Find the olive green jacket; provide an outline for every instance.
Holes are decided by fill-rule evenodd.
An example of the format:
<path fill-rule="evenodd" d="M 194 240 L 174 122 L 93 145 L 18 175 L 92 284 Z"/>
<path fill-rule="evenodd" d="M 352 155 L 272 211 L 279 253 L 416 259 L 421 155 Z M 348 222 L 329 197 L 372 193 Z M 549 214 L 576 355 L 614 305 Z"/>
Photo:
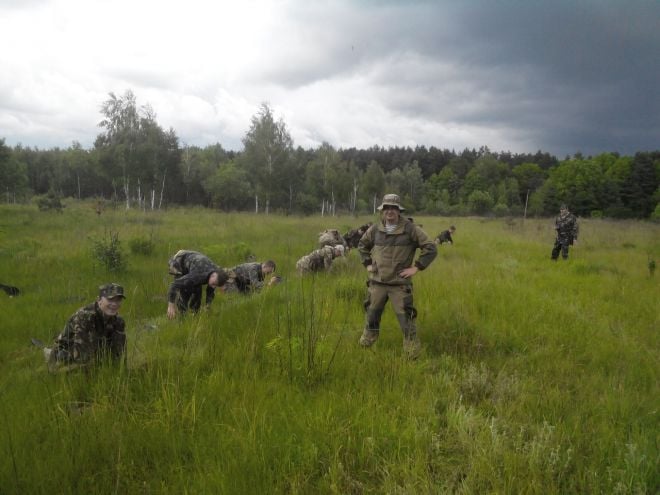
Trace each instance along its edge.
<path fill-rule="evenodd" d="M 420 271 L 426 269 L 437 256 L 437 249 L 434 243 L 420 227 L 401 217 L 396 228 L 391 234 L 386 233 L 383 221 L 372 225 L 363 236 L 357 246 L 364 266 L 372 265 L 373 270 L 369 275 L 370 280 L 379 283 L 391 285 L 408 285 L 412 283 L 410 279 L 404 278 L 398 275 L 403 269 L 412 267 L 416 250 L 421 249 L 420 255 L 414 264 Z"/>

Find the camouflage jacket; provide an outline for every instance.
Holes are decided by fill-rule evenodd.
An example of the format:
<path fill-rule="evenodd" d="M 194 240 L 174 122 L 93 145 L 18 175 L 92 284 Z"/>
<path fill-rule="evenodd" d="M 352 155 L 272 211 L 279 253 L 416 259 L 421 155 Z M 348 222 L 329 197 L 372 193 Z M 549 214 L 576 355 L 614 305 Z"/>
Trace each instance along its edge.
<path fill-rule="evenodd" d="M 555 220 L 555 229 L 557 233 L 557 238 L 563 240 L 570 242 L 578 239 L 579 228 L 577 218 L 571 213 L 569 212 L 565 215 L 558 215 Z"/>
<path fill-rule="evenodd" d="M 347 245 L 347 242 L 337 229 L 327 229 L 319 234 L 318 243 L 319 247 L 330 246 L 343 245 L 346 249 Z"/>
<path fill-rule="evenodd" d="M 442 231 L 436 238 L 436 240 L 439 244 L 448 243 L 453 243 L 453 240 L 451 236 L 451 232 L 448 230 L 444 230 L 446 231 Z"/>
<path fill-rule="evenodd" d="M 58 360 L 73 363 L 87 363 L 95 359 L 101 359 L 107 356 L 117 359 L 123 354 L 126 342 L 125 323 L 122 317 L 118 316 L 106 317 L 100 309 L 96 301 L 76 311 L 68 320 L 63 331 L 56 337 L 54 350 L 58 350 Z"/>
<path fill-rule="evenodd" d="M 299 270 L 315 272 L 320 271 L 325 269 L 326 271 L 330 270 L 336 252 L 332 246 L 324 246 L 299 259 L 296 265 Z"/>
<path fill-rule="evenodd" d="M 364 266 L 372 265 L 374 271 L 369 273 L 370 281 L 391 285 L 408 285 L 412 283 L 410 279 L 403 278 L 398 274 L 404 269 L 412 266 L 416 250 L 420 248 L 421 252 L 414 264 L 420 271 L 428 267 L 437 255 L 437 248 L 420 227 L 401 217 L 395 230 L 391 233 L 387 233 L 383 222 L 371 226 L 360 240 L 358 249 Z"/>
<path fill-rule="evenodd" d="M 229 277 L 234 279 L 237 289 L 241 292 L 246 293 L 261 289 L 264 284 L 264 275 L 263 275 L 261 263 L 257 262 L 251 262 L 238 265 L 228 270 Z"/>
<path fill-rule="evenodd" d="M 361 226 L 357 229 L 352 229 L 345 233 L 343 237 L 348 247 L 353 248 L 357 248 L 359 241 L 364 234 L 370 226 L 370 224 L 366 224 Z"/>
<path fill-rule="evenodd" d="M 169 262 L 169 273 L 175 275 L 175 279 L 171 284 L 168 291 L 168 302 L 175 303 L 177 291 L 191 291 L 197 287 L 208 283 L 209 276 L 215 271 L 219 272 L 221 276 L 225 272 L 209 258 L 203 254 L 193 251 L 179 250 Z M 213 287 L 207 286 L 206 291 L 206 304 L 210 304 L 213 300 L 215 295 L 215 291 Z"/>

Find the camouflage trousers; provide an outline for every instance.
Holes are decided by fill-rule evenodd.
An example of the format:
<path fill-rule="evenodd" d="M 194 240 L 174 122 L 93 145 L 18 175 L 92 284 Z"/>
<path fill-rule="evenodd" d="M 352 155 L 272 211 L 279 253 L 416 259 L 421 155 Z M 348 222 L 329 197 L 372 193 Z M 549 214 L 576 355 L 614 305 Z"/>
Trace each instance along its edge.
<path fill-rule="evenodd" d="M 389 285 L 371 282 L 369 284 L 367 298 L 364 302 L 364 306 L 366 311 L 366 320 L 365 331 L 372 335 L 377 336 L 380 329 L 380 323 L 385 306 L 389 299 L 397 318 L 405 341 L 417 340 L 417 334 L 415 322 L 417 312 L 413 305 L 413 290 L 412 285 Z"/>
<path fill-rule="evenodd" d="M 569 246 L 573 244 L 573 239 L 569 237 L 562 236 L 558 236 L 555 241 L 555 243 L 552 250 L 551 257 L 554 260 L 558 259 L 560 251 L 563 259 L 567 259 L 569 254 Z"/>
<path fill-rule="evenodd" d="M 318 261 L 314 256 L 306 255 L 297 261 L 296 268 L 299 274 L 311 273 L 323 270 L 323 263 Z"/>
<path fill-rule="evenodd" d="M 196 313 L 200 310 L 202 301 L 202 285 L 196 286 L 189 289 L 182 289 L 177 293 L 176 300 L 177 309 L 181 315 L 185 314 L 189 309 L 194 313 Z"/>

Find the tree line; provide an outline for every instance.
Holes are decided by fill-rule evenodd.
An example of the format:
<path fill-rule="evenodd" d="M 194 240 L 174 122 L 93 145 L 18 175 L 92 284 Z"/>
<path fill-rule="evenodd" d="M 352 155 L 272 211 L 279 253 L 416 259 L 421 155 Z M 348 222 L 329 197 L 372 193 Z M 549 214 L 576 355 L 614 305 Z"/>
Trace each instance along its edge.
<path fill-rule="evenodd" d="M 181 145 L 174 129 L 163 130 L 149 105 L 139 106 L 131 90 L 117 97 L 113 92 L 101 106 L 100 132 L 90 150 L 75 142 L 68 148 L 43 150 L 18 145 L 11 148 L 0 138 L 0 187 L 7 203 L 28 201 L 35 196 L 107 200 L 128 208 L 159 209 L 169 205 L 200 205 L 223 210 L 311 214 L 362 213 L 373 212 L 384 192 L 398 192 L 411 213 L 458 215 L 552 215 L 563 202 L 579 215 L 619 218 L 660 218 L 660 150 L 638 152 L 633 156 L 606 153 L 586 157 L 579 153 L 560 160 L 546 152 L 526 153 L 494 152 L 485 147 L 457 151 L 432 147 L 381 147 L 336 149 L 326 142 L 313 150 L 295 146 L 283 119 L 276 119 L 269 104 L 262 103 L 242 141 L 243 151 L 227 151 L 218 143 L 204 147 Z"/>

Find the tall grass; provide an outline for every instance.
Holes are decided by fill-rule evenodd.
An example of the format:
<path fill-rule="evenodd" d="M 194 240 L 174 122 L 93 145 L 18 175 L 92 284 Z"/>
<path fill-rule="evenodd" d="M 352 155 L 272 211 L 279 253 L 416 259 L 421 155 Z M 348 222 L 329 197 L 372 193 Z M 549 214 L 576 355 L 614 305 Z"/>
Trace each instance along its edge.
<path fill-rule="evenodd" d="M 424 354 L 414 363 L 404 359 L 400 329 L 389 307 L 384 315 L 380 340 L 373 349 L 363 350 L 356 344 L 362 328 L 366 276 L 355 252 L 336 262 L 332 273 L 301 279 L 295 273 L 295 260 L 315 248 L 316 234 L 326 228 L 348 229 L 372 218 L 307 218 L 227 214 L 199 209 L 170 210 L 166 212 L 106 211 L 99 217 L 89 205 L 73 203 L 61 215 L 19 206 L 0 206 L 0 282 L 20 287 L 20 297 L 0 296 L 3 338 L 0 342 L 1 493 L 567 493 L 655 493 L 659 492 L 658 280 L 647 271 L 648 257 L 660 258 L 659 226 L 640 222 L 582 221 L 580 238 L 568 261 L 551 262 L 552 221 L 423 217 L 415 218 L 432 237 L 452 223 L 458 226 L 454 246 L 441 246 L 435 264 L 415 277 L 415 301 Z M 50 341 L 74 310 L 95 298 L 98 285 L 108 281 L 123 283 L 128 296 L 121 310 L 128 323 L 127 364 L 49 375 L 40 352 L 29 345 L 29 336 Z M 274 259 L 285 282 L 253 296 L 218 295 L 209 310 L 172 321 L 166 320 L 167 259 L 179 249 L 200 249 L 225 267 L 240 263 L 248 252 L 260 260 Z M 93 241 L 116 231 L 125 249 L 126 266 L 123 272 L 108 272 L 93 259 Z M 146 239 L 154 240 L 152 252 L 127 248 Z"/>

